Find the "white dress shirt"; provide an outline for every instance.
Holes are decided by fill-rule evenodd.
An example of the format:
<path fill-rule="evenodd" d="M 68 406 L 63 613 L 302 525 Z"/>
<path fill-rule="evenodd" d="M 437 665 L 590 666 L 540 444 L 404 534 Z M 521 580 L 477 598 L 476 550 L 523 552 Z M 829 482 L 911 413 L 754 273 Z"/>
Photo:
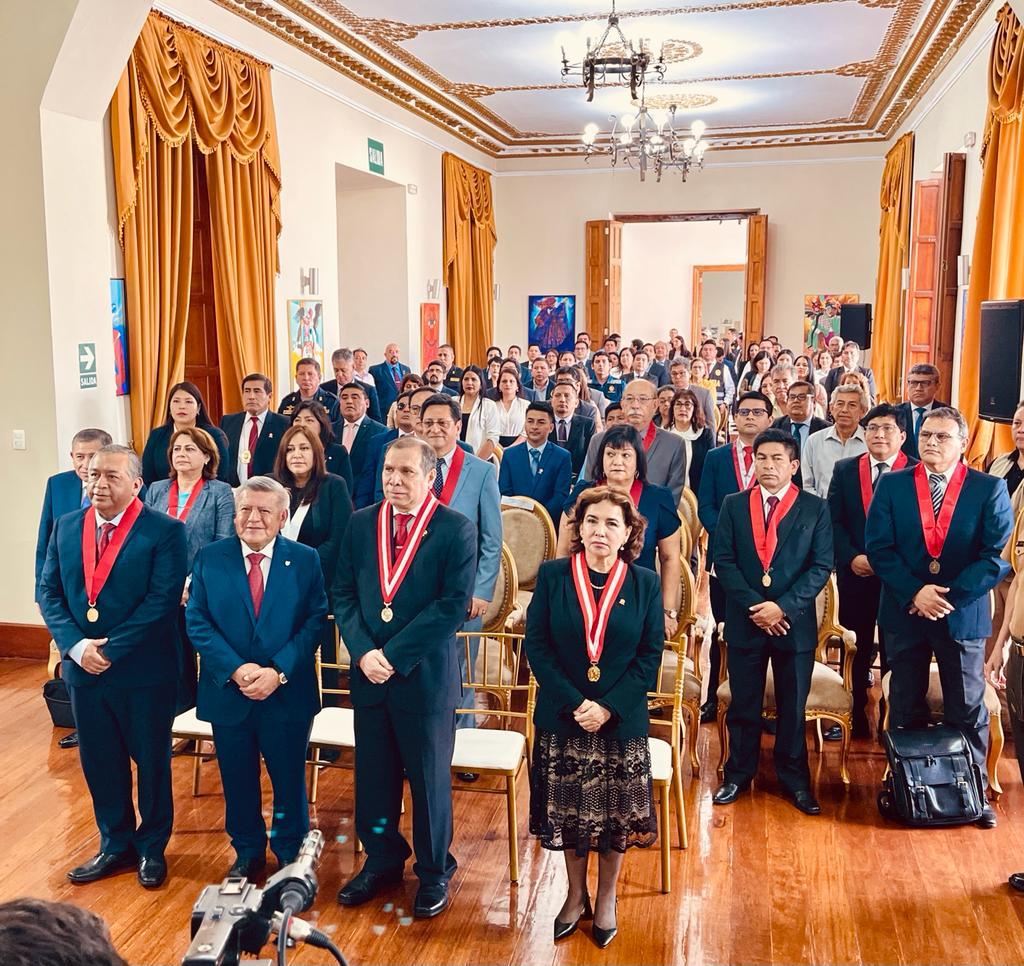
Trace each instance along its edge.
<path fill-rule="evenodd" d="M 525 416 L 529 401 L 523 398 L 515 397 L 507 411 L 502 400 L 495 401 L 498 417 L 497 423 L 499 436 L 519 436 L 523 434 L 525 422 Z"/>
<path fill-rule="evenodd" d="M 441 485 L 443 485 L 447 479 L 449 471 L 451 467 L 451 461 L 456 447 L 454 447 L 446 454 L 435 459 L 440 460 L 442 464 L 441 477 Z"/>
<path fill-rule="evenodd" d="M 735 445 L 736 458 L 738 463 L 741 480 L 741 487 L 744 491 L 749 487 L 754 475 L 754 462 L 752 458 L 750 470 L 746 470 L 744 453 L 745 445 L 740 438 L 737 438 Z"/>
<path fill-rule="evenodd" d="M 801 466 L 804 489 L 824 499 L 827 497 L 835 464 L 840 459 L 861 455 L 867 451 L 863 427 L 858 425 L 853 435 L 843 443 L 840 439 L 834 425 L 810 434 L 801 451 Z"/>
<path fill-rule="evenodd" d="M 465 441 L 472 449 L 475 455 L 489 439 L 493 444 L 498 444 L 500 419 L 497 402 L 482 396 L 478 396 L 470 410 L 466 428 Z M 460 397 L 460 407 L 464 406 L 466 397 Z"/>
<path fill-rule="evenodd" d="M 248 555 L 255 552 L 263 554 L 263 558 L 260 562 L 261 573 L 263 578 L 264 591 L 265 591 L 270 569 L 272 556 L 277 537 L 275 537 L 264 547 L 260 551 L 255 551 L 242 541 L 240 541 L 240 546 L 243 559 L 243 563 L 247 577 L 251 569 L 251 565 L 248 559 Z"/>
<path fill-rule="evenodd" d="M 248 444 L 252 425 L 252 416 L 247 411 L 243 420 L 239 438 L 238 455 L 236 470 L 238 479 L 244 482 L 248 477 L 248 469 L 255 452 L 250 452 L 250 463 L 243 462 L 242 456 L 249 448 Z M 262 433 L 268 410 L 264 411 L 256 416 L 257 422 L 257 440 Z"/>
<path fill-rule="evenodd" d="M 951 481 L 954 472 L 959 462 L 955 461 L 944 473 L 936 474 L 926 468 L 930 492 L 931 486 L 931 476 L 936 475 L 942 477 L 943 481 L 941 486 L 943 497 Z"/>
<path fill-rule="evenodd" d="M 120 524 L 127 508 L 108 520 L 102 517 L 98 509 L 95 514 L 97 547 L 103 525 L 108 523 L 112 524 L 116 527 Z M 68 652 L 68 657 L 81 665 L 81 659 L 90 639 L 86 638 L 81 640 L 71 647 Z M 86 590 L 88 594 L 88 588 Z"/>
<path fill-rule="evenodd" d="M 343 418 L 342 433 L 339 443 L 348 451 L 350 445 L 354 442 L 363 421 L 367 418 L 365 414 L 357 420 L 351 422 Z M 346 441 L 349 441 L 349 446 L 346 446 Z"/>
<path fill-rule="evenodd" d="M 281 535 L 290 540 L 298 541 L 298 534 L 309 511 L 311 504 L 307 503 L 302 503 L 295 511 L 280 531 Z"/>
<path fill-rule="evenodd" d="M 769 512 L 770 508 L 768 502 L 769 497 L 774 496 L 778 497 L 780 503 L 787 494 L 793 484 L 791 482 L 776 493 L 772 493 L 762 485 L 759 485 L 762 501 L 762 506 L 766 523 L 767 525 Z M 778 512 L 778 506 L 776 506 L 776 512 Z"/>

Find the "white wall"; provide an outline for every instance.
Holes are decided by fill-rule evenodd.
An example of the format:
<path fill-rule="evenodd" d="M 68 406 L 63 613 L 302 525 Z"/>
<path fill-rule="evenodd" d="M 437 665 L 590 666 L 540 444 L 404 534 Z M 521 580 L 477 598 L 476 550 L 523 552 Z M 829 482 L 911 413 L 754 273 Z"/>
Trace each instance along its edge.
<path fill-rule="evenodd" d="M 705 272 L 703 276 L 700 308 L 701 312 L 700 324 L 701 328 L 709 328 L 714 337 L 721 336 L 725 327 L 730 326 L 738 330 L 742 328 L 745 306 L 745 270 L 739 270 Z"/>
<path fill-rule="evenodd" d="M 742 264 L 746 260 L 747 222 L 730 221 L 720 224 L 714 222 L 628 223 L 622 229 L 622 332 L 649 342 L 666 338 L 670 328 L 677 328 L 690 345 L 694 265 Z"/>

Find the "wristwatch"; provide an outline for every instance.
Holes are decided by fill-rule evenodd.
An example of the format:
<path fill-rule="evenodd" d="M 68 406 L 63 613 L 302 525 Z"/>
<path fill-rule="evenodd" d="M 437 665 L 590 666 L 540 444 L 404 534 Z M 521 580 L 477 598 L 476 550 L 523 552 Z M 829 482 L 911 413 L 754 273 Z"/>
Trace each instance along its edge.
<path fill-rule="evenodd" d="M 285 685 L 288 683 L 288 679 L 284 672 L 278 671 L 278 680 L 280 685 Z"/>
<path fill-rule="evenodd" d="M 664 609 L 664 614 L 671 619 L 676 620 L 678 617 L 678 610 L 670 609 Z"/>

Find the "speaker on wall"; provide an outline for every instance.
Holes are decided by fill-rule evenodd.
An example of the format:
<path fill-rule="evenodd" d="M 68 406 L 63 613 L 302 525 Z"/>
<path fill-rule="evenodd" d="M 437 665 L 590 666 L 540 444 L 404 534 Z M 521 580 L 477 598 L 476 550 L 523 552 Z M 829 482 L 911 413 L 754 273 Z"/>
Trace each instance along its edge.
<path fill-rule="evenodd" d="M 864 350 L 870 348 L 871 342 L 872 316 L 872 307 L 870 303 L 847 303 L 840 306 L 840 334 L 843 341 L 854 341 Z"/>
<path fill-rule="evenodd" d="M 1021 396 L 1022 364 L 1024 357 L 1024 300 L 982 301 L 979 364 L 979 416 L 997 422 L 1010 423 Z"/>

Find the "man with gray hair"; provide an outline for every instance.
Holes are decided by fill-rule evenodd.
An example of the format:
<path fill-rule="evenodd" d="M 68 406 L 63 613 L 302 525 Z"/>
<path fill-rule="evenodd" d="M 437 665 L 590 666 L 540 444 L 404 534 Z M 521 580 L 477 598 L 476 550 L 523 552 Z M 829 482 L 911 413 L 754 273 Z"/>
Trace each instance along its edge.
<path fill-rule="evenodd" d="M 867 449 L 863 428 L 859 424 L 870 408 L 868 398 L 861 387 L 848 384 L 835 387 L 831 397 L 830 410 L 833 420 L 833 426 L 812 433 L 800 451 L 803 488 L 826 500 L 835 464 L 841 459 L 862 455 Z"/>
<path fill-rule="evenodd" d="M 137 496 L 143 484 L 139 458 L 130 448 L 111 444 L 98 449 L 89 464 L 90 506 L 58 518 L 49 543 L 40 585 L 39 602 L 42 615 L 63 659 L 62 674 L 68 686 L 78 731 L 81 763 L 92 800 L 100 838 L 99 853 L 67 874 L 74 884 L 88 883 L 136 866 L 140 884 L 151 889 L 160 886 L 168 875 L 164 853 L 173 825 L 170 742 L 178 674 L 177 613 L 187 571 L 186 528 L 178 520 L 144 506 Z M 132 796 L 132 761 L 137 767 L 139 824 Z"/>
<path fill-rule="evenodd" d="M 339 348 L 332 353 L 332 367 L 336 378 L 321 384 L 321 388 L 326 392 L 340 398 L 341 389 L 354 381 L 358 381 L 365 385 L 369 401 L 367 414 L 372 420 L 382 423 L 379 398 L 372 376 L 361 378 L 355 369 L 355 358 L 353 350 L 346 348 Z"/>
<path fill-rule="evenodd" d="M 328 606 L 317 551 L 279 535 L 289 516 L 289 495 L 283 486 L 271 477 L 256 476 L 244 481 L 235 493 L 235 536 L 206 545 L 195 560 L 186 617 L 187 632 L 202 661 L 197 692 L 197 716 L 212 723 L 225 800 L 225 826 L 237 856 L 227 875 L 251 877 L 264 867 L 267 839 L 260 786 L 260 758 L 265 761 L 273 789 L 273 822 L 269 844 L 281 867 L 294 860 L 309 826 L 305 776 L 306 749 L 314 716 L 321 706 L 315 672 L 315 656 Z"/>

